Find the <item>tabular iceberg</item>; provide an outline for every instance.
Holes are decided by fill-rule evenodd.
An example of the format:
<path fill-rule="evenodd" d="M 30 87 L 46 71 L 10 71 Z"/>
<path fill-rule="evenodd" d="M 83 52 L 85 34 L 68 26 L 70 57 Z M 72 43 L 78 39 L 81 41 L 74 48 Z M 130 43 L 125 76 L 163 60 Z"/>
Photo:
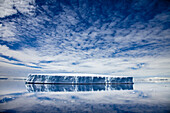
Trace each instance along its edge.
<path fill-rule="evenodd" d="M 133 84 L 112 84 L 106 85 L 108 84 L 102 85 L 63 85 L 59 84 L 61 85 L 51 84 L 27 84 L 25 85 L 28 92 L 83 92 L 98 91 L 105 91 L 120 90 L 133 90 Z"/>
<path fill-rule="evenodd" d="M 90 76 L 86 75 L 88 76 L 76 75 L 59 75 L 55 74 L 57 75 L 40 74 L 42 75 L 38 74 L 32 74 L 28 75 L 28 77 L 26 81 L 27 84 L 133 84 L 133 77 L 120 77 L 106 76 L 102 76 L 98 75 L 94 76 Z"/>

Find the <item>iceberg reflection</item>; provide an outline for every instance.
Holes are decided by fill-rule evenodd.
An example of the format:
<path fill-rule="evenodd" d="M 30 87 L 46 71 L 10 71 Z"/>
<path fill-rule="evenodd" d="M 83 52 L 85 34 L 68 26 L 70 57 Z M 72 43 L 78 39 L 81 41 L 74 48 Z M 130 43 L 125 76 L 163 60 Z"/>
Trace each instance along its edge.
<path fill-rule="evenodd" d="M 133 84 L 117 84 L 101 85 L 64 85 L 48 84 L 25 84 L 28 92 L 78 92 L 93 91 L 102 91 L 117 90 L 133 90 Z"/>

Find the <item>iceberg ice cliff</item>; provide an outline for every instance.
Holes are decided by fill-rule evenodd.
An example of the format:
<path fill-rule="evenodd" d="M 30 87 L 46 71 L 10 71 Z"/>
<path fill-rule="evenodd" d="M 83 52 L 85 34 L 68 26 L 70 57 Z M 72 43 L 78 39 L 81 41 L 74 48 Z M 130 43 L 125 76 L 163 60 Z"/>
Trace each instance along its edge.
<path fill-rule="evenodd" d="M 133 83 L 133 77 L 122 77 L 106 76 L 100 76 L 98 75 L 94 76 L 86 75 L 88 76 L 76 75 L 61 75 L 53 74 L 55 75 L 41 74 L 32 74 L 28 75 L 28 77 L 26 81 L 27 84 L 112 84 L 121 83 L 128 84 Z"/>

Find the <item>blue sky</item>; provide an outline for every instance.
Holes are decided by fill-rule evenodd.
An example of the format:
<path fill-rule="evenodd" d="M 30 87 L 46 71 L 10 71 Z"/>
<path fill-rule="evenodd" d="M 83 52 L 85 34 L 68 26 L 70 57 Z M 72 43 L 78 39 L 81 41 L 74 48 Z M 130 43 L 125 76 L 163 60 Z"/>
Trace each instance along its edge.
<path fill-rule="evenodd" d="M 1 0 L 0 3 L 0 75 L 5 76 L 25 76 L 29 73 L 58 73 L 62 72 L 81 73 L 89 73 L 110 74 L 122 76 L 126 75 L 129 76 L 170 76 L 170 2 L 167 0 L 60 0 Z"/>

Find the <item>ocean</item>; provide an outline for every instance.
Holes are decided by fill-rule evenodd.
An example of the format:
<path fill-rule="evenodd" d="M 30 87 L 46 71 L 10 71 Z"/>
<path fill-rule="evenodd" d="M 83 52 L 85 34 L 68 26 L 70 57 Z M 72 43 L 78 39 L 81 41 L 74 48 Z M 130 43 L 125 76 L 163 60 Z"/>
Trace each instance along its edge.
<path fill-rule="evenodd" d="M 33 112 L 40 113 L 44 112 L 52 113 L 56 112 L 61 113 L 120 113 L 128 112 L 137 113 L 166 113 L 170 112 L 170 82 L 168 77 L 164 78 L 157 77 L 143 78 L 134 78 L 134 84 L 114 85 L 53 85 L 47 84 L 49 85 L 39 84 L 25 84 L 25 77 L 14 77 L 10 78 L 6 77 L 0 77 L 0 112 L 19 113 L 28 113 Z"/>

